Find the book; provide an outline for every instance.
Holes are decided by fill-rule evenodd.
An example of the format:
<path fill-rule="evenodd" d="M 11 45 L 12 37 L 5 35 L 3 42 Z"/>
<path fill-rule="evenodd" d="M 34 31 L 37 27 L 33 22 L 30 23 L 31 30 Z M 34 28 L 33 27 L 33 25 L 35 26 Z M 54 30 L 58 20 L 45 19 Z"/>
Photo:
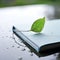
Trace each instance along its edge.
<path fill-rule="evenodd" d="M 55 53 L 60 51 L 60 34 L 58 33 L 59 31 L 56 30 L 60 30 L 60 28 L 58 28 L 59 24 L 57 21 L 50 21 L 50 22 L 46 22 L 46 24 L 43 31 L 41 33 L 36 33 L 31 31 L 30 32 L 23 32 L 21 31 L 15 27 L 13 26 L 13 32 L 18 38 L 20 38 L 27 47 L 30 49 L 32 52 L 36 53 L 39 56 L 47 54 L 46 55 L 52 54 L 52 53 Z M 58 23 L 58 24 L 57 23 Z M 50 25 L 49 24 L 50 24 Z M 57 24 L 57 25 L 56 24 Z M 55 26 L 56 25 L 56 26 Z"/>

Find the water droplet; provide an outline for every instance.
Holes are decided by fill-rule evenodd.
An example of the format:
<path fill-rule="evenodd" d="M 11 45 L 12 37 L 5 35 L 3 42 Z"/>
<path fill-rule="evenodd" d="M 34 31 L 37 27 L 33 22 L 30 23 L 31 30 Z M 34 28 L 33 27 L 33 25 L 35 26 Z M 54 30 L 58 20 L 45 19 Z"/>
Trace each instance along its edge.
<path fill-rule="evenodd" d="M 20 48 L 20 46 L 19 46 L 16 48 Z"/>
<path fill-rule="evenodd" d="M 20 57 L 22 58 L 18 58 L 18 60 L 22 60 L 24 58 Z"/>
<path fill-rule="evenodd" d="M 11 38 L 15 40 L 15 37 L 13 37 Z"/>
<path fill-rule="evenodd" d="M 27 50 L 25 49 L 25 48 L 21 50 L 23 51 Z"/>
<path fill-rule="evenodd" d="M 53 55 L 56 56 L 56 54 Z"/>
<path fill-rule="evenodd" d="M 8 37 L 7 35 L 6 37 Z"/>
<path fill-rule="evenodd" d="M 33 56 L 33 53 L 29 54 L 32 56 Z"/>
<path fill-rule="evenodd" d="M 16 47 L 14 45 L 11 47 Z"/>

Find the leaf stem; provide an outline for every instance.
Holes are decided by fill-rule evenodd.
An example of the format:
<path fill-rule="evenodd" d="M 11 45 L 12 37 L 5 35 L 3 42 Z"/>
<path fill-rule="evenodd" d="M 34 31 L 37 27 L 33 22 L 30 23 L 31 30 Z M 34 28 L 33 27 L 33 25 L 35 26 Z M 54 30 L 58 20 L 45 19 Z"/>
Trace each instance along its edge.
<path fill-rule="evenodd" d="M 28 32 L 32 30 L 19 30 L 17 31 L 24 32 Z"/>

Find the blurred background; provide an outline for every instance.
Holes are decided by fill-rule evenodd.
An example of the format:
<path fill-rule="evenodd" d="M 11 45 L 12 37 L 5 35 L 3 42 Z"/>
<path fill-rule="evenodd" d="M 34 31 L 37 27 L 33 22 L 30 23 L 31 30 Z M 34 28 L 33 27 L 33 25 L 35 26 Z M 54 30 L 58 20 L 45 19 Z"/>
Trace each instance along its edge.
<path fill-rule="evenodd" d="M 0 0 L 0 7 L 8 6 L 12 6 L 21 5 L 25 5 L 38 4 L 60 4 L 60 0 Z"/>
<path fill-rule="evenodd" d="M 60 0 L 0 0 L 0 8 L 3 8 L 3 7 L 12 7 L 12 6 L 26 6 L 26 5 L 47 5 L 49 8 L 47 8 L 47 15 L 48 15 L 48 18 L 52 19 L 51 18 L 56 18 L 59 19 L 60 18 Z M 53 11 L 53 13 L 48 13 L 51 12 L 50 10 L 52 10 Z M 50 6 L 53 7 L 53 9 L 52 8 L 50 8 Z M 54 11 L 53 10 L 54 9 Z M 40 7 L 41 7 L 41 6 Z M 45 8 L 44 9 L 45 9 Z M 50 8 L 50 9 L 49 8 Z M 53 16 L 53 17 L 52 17 Z"/>
<path fill-rule="evenodd" d="M 0 0 L 0 7 L 8 6 L 12 6 L 21 5 L 25 5 L 38 4 L 60 4 L 60 0 Z"/>

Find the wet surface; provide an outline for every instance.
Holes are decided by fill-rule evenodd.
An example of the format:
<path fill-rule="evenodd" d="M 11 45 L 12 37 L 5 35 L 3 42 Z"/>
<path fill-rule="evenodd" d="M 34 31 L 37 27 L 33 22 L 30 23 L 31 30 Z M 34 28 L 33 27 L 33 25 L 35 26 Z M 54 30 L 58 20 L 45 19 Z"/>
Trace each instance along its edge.
<path fill-rule="evenodd" d="M 21 40 L 14 35 L 12 31 L 12 26 L 15 25 L 19 26 L 20 27 L 22 25 L 26 27 L 24 28 L 27 29 L 26 24 L 27 26 L 26 22 L 27 23 L 33 20 L 33 21 L 38 18 L 41 17 L 45 16 L 46 6 L 47 5 L 44 6 L 43 4 L 41 8 L 39 7 L 41 6 L 36 7 L 38 6 L 34 7 L 36 6 L 28 6 L 24 7 L 26 6 L 22 7 L 12 7 L 4 8 L 0 8 L 0 60 L 59 60 L 60 58 L 60 54 L 58 53 L 57 52 L 54 56 L 54 54 L 47 56 L 43 57 L 39 57 L 32 52 L 23 44 Z M 24 29 L 22 26 L 21 30 Z M 43 10 L 44 11 L 40 10 L 41 9 L 43 9 Z M 45 7 L 45 10 L 43 8 Z M 52 12 L 54 10 L 53 8 Z M 21 21 L 21 24 L 20 23 Z"/>

